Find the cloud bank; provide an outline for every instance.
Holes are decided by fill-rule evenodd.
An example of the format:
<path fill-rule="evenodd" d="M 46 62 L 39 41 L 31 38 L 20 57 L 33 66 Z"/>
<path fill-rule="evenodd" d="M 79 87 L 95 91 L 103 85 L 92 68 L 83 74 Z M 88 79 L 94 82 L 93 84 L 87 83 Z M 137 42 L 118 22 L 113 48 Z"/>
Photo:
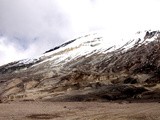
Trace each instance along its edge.
<path fill-rule="evenodd" d="M 98 31 L 106 31 L 106 34 L 120 34 L 130 32 L 135 32 L 140 30 L 151 29 L 159 29 L 160 23 L 160 19 L 159 15 L 160 7 L 159 8 L 160 2 L 157 0 L 0 0 L 0 59 L 1 57 L 0 65 L 16 60 L 34 56 L 38 55 L 51 48 L 65 41 L 89 32 Z M 108 37 L 108 42 L 110 39 Z"/>

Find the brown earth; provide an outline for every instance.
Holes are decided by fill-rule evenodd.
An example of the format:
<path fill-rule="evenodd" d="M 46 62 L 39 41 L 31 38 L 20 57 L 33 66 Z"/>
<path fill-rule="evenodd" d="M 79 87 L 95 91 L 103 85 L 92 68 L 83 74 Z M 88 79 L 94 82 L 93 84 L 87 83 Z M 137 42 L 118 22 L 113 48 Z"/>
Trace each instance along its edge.
<path fill-rule="evenodd" d="M 1 103 L 0 106 L 0 120 L 160 120 L 160 103 L 156 102 L 146 103 L 142 102 L 138 103 L 129 103 L 126 101 L 122 101 L 124 102 L 118 101 L 120 102 L 21 102 Z"/>

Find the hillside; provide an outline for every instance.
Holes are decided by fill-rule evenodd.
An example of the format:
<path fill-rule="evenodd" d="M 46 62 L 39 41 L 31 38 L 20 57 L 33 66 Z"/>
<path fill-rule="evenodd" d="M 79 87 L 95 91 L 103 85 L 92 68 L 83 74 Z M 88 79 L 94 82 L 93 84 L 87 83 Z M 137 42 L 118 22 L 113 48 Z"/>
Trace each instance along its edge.
<path fill-rule="evenodd" d="M 43 54 L 41 56 L 30 59 L 27 59 L 10 63 L 0 67 L 0 98 L 2 102 L 13 101 L 27 101 L 31 100 L 54 101 L 93 101 L 102 100 L 106 101 L 111 100 L 159 100 L 160 98 L 160 37 L 160 31 L 147 31 L 145 32 L 140 32 L 136 34 L 135 38 L 131 38 L 127 40 L 128 42 L 123 42 L 119 45 L 113 45 L 109 46 L 106 41 L 108 41 L 104 37 L 98 34 L 92 34 L 86 35 L 70 41 L 47 51 Z"/>

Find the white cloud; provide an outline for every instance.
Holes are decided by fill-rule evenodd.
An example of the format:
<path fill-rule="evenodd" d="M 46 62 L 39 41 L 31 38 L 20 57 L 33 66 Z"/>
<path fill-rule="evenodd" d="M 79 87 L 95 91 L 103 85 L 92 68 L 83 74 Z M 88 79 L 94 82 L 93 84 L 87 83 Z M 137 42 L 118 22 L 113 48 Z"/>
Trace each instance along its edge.
<path fill-rule="evenodd" d="M 45 41 L 47 45 L 51 44 L 54 40 L 54 44 L 57 44 L 61 42 L 57 40 L 59 39 L 63 39 L 67 36 L 63 36 L 59 34 L 61 29 L 61 32 L 69 30 L 67 26 L 68 22 L 64 15 L 63 14 L 58 8 L 56 4 L 50 0 L 45 0 L 47 1 L 41 0 L 11 0 L 13 1 L 7 0 L 0 0 L 0 28 L 1 32 L 8 36 L 12 38 L 12 41 L 14 40 L 13 38 L 15 37 L 20 39 L 22 40 L 15 41 L 13 42 L 17 42 L 21 44 L 22 43 L 28 44 L 32 43 L 34 38 L 39 38 L 39 42 L 43 42 Z M 50 47 L 52 46 L 47 46 Z"/>
<path fill-rule="evenodd" d="M 19 59 L 36 55 L 40 54 L 54 46 L 63 42 L 67 40 L 89 32 L 97 31 L 102 30 L 106 31 L 106 34 L 112 34 L 109 36 L 131 32 L 135 32 L 140 30 L 149 29 L 159 29 L 160 23 L 159 10 L 160 12 L 160 1 L 156 0 L 0 0 L 0 32 L 7 38 L 0 39 L 0 51 L 1 64 L 5 62 L 15 60 L 16 55 L 23 56 L 18 58 Z"/>
<path fill-rule="evenodd" d="M 19 52 L 15 50 L 17 49 L 14 48 L 14 45 L 10 44 L 8 44 L 6 43 L 7 39 L 7 38 L 2 37 L 1 39 L 0 37 L 0 56 L 1 60 L 0 61 L 0 65 L 5 64 L 12 61 L 13 60 L 18 60 L 19 57 L 22 58 L 19 55 Z"/>
<path fill-rule="evenodd" d="M 37 51 L 39 50 L 37 46 L 35 46 L 35 44 L 30 45 L 28 49 L 27 50 L 23 50 L 23 51 L 19 49 L 17 49 L 15 44 L 14 43 L 10 43 L 7 37 L 0 37 L 0 60 L 1 58 L 0 63 L 0 65 L 9 63 L 10 62 L 16 61 L 17 60 L 24 59 L 27 57 L 25 56 L 35 57 L 37 54 L 36 50 Z"/>
<path fill-rule="evenodd" d="M 95 29 L 105 29 L 112 32 L 117 30 L 126 32 L 129 31 L 136 31 L 142 29 L 158 29 L 160 25 L 160 18 L 158 14 L 160 10 L 159 4 L 160 6 L 160 2 L 156 0 L 94 0 L 94 3 L 91 2 L 91 0 L 84 0 L 78 1 L 74 0 L 70 0 L 64 1 L 66 0 L 60 0 L 60 4 L 65 11 L 71 18 L 73 29 L 76 31 L 82 32 L 91 31 Z"/>

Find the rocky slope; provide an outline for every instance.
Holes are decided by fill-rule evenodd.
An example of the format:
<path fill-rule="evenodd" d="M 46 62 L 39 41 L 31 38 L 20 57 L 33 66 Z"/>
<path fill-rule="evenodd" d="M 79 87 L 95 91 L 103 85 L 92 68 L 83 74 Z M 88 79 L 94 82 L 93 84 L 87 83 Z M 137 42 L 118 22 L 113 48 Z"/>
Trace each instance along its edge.
<path fill-rule="evenodd" d="M 158 31 L 137 32 L 135 37 L 121 43 L 117 46 L 108 44 L 103 36 L 98 34 L 91 34 L 77 38 L 59 46 L 47 51 L 42 55 L 36 58 L 23 60 L 7 64 L 0 67 L 0 100 L 3 102 L 17 100 L 33 100 L 56 101 L 82 101 L 105 100 L 118 100 L 122 99 L 133 100 L 137 99 L 148 100 L 160 100 L 160 32 Z"/>

